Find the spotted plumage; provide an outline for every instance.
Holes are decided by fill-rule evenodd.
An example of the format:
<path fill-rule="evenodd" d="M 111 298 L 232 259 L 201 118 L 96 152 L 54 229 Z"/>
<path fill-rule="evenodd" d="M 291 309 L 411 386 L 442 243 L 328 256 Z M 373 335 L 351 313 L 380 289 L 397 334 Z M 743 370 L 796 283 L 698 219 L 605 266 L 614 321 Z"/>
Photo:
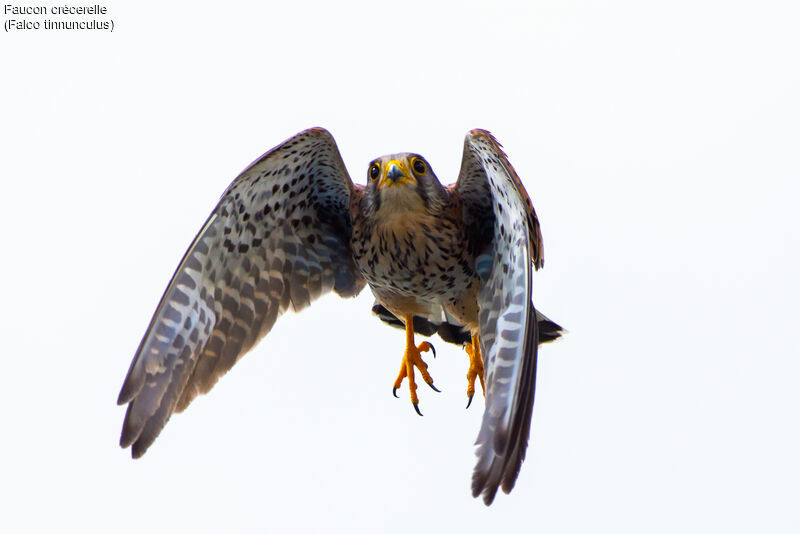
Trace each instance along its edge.
<path fill-rule="evenodd" d="M 367 284 L 376 298 L 375 313 L 384 321 L 407 330 L 408 346 L 395 389 L 407 376 L 414 407 L 418 410 L 413 377 L 415 365 L 432 388 L 433 383 L 419 354 L 431 345 L 413 346 L 413 331 L 427 335 L 437 332 L 448 342 L 470 344 L 470 371 L 484 379 L 480 353 L 485 361 L 486 407 L 478 441 L 478 462 L 473 478 L 473 492 L 490 504 L 498 487 L 511 491 L 524 455 L 530 429 L 538 343 L 558 338 L 562 329 L 534 310 L 531 301 L 531 269 L 543 265 L 542 241 L 538 221 L 523 186 L 497 142 L 487 131 L 473 130 L 466 137 L 459 181 L 447 188 L 441 185 L 428 162 L 418 154 L 394 154 L 375 159 L 368 167 L 366 187 L 352 183 L 330 133 L 318 128 L 301 132 L 256 160 L 229 186 L 183 258 L 165 292 L 132 363 L 119 396 L 119 403 L 128 405 L 120 443 L 138 458 L 153 442 L 173 412 L 183 411 L 197 394 L 204 393 L 273 327 L 278 317 L 287 310 L 299 311 L 330 290 L 344 297 L 355 296 Z"/>

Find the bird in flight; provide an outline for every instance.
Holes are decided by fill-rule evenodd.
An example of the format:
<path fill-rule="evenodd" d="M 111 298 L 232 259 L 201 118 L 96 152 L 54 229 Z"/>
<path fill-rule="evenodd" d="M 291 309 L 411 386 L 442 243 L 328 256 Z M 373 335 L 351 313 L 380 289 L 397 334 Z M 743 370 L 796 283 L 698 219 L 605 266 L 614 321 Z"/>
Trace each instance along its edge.
<path fill-rule="evenodd" d="M 476 443 L 478 460 L 472 479 L 472 493 L 491 505 L 499 486 L 508 494 L 516 481 L 529 438 L 535 387 L 538 344 L 559 338 L 563 329 L 535 310 L 531 299 L 532 273 L 544 263 L 541 228 L 528 195 L 497 140 L 487 130 L 470 130 L 465 139 L 461 169 L 456 183 L 443 187 L 424 157 L 407 152 L 378 157 L 369 164 L 364 187 L 352 182 L 331 133 L 314 127 L 295 135 L 257 159 L 229 185 L 182 259 L 164 293 L 131 364 L 117 402 L 128 405 L 120 440 L 122 448 L 131 447 L 134 459 L 144 454 L 174 412 L 182 412 L 198 394 L 207 393 L 222 376 L 269 331 L 285 310 L 299 311 L 330 290 L 343 297 L 354 297 L 368 284 L 376 300 L 372 311 L 388 324 L 405 329 L 406 341 L 393 391 L 394 395 L 406 380 L 412 405 L 420 415 L 416 375 L 436 390 L 421 353 L 434 349 L 427 340 L 417 345 L 414 334 L 439 335 L 443 340 L 464 346 L 469 358 L 467 393 L 469 408 L 478 381 L 485 395 L 485 411 Z"/>

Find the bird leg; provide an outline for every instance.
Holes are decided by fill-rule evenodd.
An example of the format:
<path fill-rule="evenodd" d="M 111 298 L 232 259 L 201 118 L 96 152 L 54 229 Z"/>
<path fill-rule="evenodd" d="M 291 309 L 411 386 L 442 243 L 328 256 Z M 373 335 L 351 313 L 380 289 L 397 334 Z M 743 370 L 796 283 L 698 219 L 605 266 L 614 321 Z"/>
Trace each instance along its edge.
<path fill-rule="evenodd" d="M 470 365 L 467 373 L 468 385 L 467 391 L 468 397 L 468 401 L 467 408 L 469 408 L 473 398 L 475 390 L 475 378 L 479 377 L 482 390 L 485 398 L 484 367 L 480 347 L 479 338 L 477 334 L 473 334 L 471 342 L 465 345 L 465 349 L 469 357 Z"/>
<path fill-rule="evenodd" d="M 435 356 L 435 351 L 432 345 L 427 342 L 423 342 L 417 347 L 414 342 L 413 315 L 406 315 L 405 320 L 406 342 L 406 347 L 399 374 L 394 384 L 393 391 L 394 396 L 397 397 L 396 391 L 401 385 L 404 378 L 408 377 L 410 394 L 411 400 L 415 410 L 420 416 L 422 415 L 418 407 L 419 401 L 416 392 L 417 386 L 415 379 L 414 367 L 418 368 L 424 381 L 435 391 L 440 392 L 433 384 L 433 380 L 427 370 L 427 365 L 422 359 L 420 353 L 431 350 Z"/>

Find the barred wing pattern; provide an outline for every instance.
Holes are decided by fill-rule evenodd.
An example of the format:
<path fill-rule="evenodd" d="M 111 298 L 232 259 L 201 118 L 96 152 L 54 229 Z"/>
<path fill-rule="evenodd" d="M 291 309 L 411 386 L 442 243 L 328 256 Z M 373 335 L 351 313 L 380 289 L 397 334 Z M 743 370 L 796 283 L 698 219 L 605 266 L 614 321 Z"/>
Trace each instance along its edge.
<path fill-rule="evenodd" d="M 347 172 L 331 134 L 317 127 L 300 133 L 270 151 L 248 167 L 230 185 L 183 258 L 165 292 L 133 360 L 117 403 L 128 405 L 120 441 L 122 447 L 132 446 L 132 457 L 140 457 L 154 441 L 174 411 L 181 412 L 199 394 L 207 392 L 254 344 L 269 332 L 278 317 L 289 308 L 297 312 L 331 289 L 342 296 L 356 296 L 366 283 L 355 265 L 349 248 L 350 228 L 349 206 L 351 196 L 358 193 Z"/>
<path fill-rule="evenodd" d="M 476 268 L 483 281 L 478 295 L 480 339 L 485 368 L 486 406 L 480 431 L 476 442 L 478 460 L 473 476 L 472 488 L 474 497 L 482 494 L 487 505 L 492 502 L 500 485 L 507 494 L 513 488 L 528 442 L 534 396 L 538 341 L 539 336 L 535 311 L 531 302 L 532 267 L 543 265 L 542 241 L 537 218 L 524 188 L 497 141 L 485 130 L 473 130 L 467 135 L 459 180 L 456 186 L 462 198 L 466 222 L 473 240 L 483 244 Z"/>

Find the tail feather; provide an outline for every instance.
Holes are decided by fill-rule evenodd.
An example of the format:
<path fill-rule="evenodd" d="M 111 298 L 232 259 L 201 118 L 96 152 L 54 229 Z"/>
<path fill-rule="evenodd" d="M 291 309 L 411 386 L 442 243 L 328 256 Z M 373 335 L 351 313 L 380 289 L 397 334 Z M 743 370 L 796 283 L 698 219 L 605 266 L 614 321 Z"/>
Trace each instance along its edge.
<path fill-rule="evenodd" d="M 537 310 L 536 309 L 536 314 L 538 325 L 538 339 L 539 344 L 555 341 L 567 333 L 565 329 L 553 321 Z"/>
<path fill-rule="evenodd" d="M 437 324 L 424 317 L 414 316 L 413 323 L 415 332 L 424 336 L 431 336 L 437 333 L 443 341 L 461 346 L 472 341 L 470 333 L 464 329 L 462 325 L 448 321 L 451 317 L 447 316 L 445 321 Z M 559 325 L 537 310 L 536 314 L 538 322 L 539 344 L 555 341 L 567 332 Z M 405 327 L 404 322 L 393 314 L 376 300 L 371 311 L 387 324 L 400 329 Z"/>

